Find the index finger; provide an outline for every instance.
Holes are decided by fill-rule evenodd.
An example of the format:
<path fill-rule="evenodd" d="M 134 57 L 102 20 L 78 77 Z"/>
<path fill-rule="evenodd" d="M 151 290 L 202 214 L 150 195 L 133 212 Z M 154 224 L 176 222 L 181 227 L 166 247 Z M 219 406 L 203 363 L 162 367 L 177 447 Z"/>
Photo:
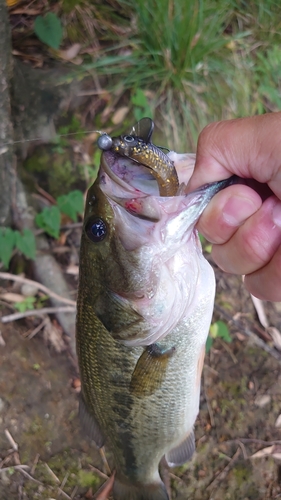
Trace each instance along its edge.
<path fill-rule="evenodd" d="M 189 183 L 188 189 L 192 191 L 202 185 L 227 178 L 234 174 L 243 178 L 254 179 L 262 183 L 267 183 L 276 196 L 281 200 L 281 112 L 257 116 L 213 123 L 204 128 L 199 136 L 197 150 L 195 169 Z"/>

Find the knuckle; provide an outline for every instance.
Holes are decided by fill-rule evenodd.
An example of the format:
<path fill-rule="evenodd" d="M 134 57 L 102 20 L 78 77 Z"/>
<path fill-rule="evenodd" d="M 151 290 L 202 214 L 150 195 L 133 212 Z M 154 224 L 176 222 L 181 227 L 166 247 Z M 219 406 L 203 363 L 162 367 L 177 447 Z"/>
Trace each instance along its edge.
<path fill-rule="evenodd" d="M 269 236 L 266 231 L 263 230 L 262 227 L 257 227 L 255 231 L 251 232 L 250 231 L 243 234 L 243 244 L 245 255 L 253 264 L 257 264 L 264 265 L 269 261 L 272 256 L 274 249 L 273 240 Z"/>

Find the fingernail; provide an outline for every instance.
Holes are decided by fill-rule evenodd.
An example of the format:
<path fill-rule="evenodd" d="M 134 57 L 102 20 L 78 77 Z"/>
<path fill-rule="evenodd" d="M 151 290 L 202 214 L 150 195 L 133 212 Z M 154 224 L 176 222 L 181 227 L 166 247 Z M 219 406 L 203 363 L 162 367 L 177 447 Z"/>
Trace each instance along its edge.
<path fill-rule="evenodd" d="M 272 219 L 276 226 L 277 226 L 281 228 L 281 203 L 279 202 L 277 202 L 273 208 L 272 213 Z"/>
<path fill-rule="evenodd" d="M 226 222 L 231 226 L 238 226 L 242 224 L 245 220 L 256 212 L 257 208 L 255 203 L 250 200 L 246 198 L 237 196 L 233 196 L 227 201 L 224 207 L 223 212 L 223 217 Z"/>

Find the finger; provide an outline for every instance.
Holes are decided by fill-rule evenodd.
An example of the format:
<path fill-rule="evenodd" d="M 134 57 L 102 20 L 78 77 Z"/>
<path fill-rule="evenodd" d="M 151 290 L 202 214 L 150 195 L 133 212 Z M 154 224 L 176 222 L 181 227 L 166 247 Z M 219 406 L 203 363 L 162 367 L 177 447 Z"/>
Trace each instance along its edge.
<path fill-rule="evenodd" d="M 246 276 L 244 282 L 246 287 L 250 293 L 263 300 L 277 301 L 281 301 L 281 245 L 277 250 L 268 264 L 262 268 L 255 272 Z"/>
<path fill-rule="evenodd" d="M 234 173 L 244 178 L 253 178 L 262 183 L 267 183 L 276 195 L 281 199 L 281 112 L 245 118 L 213 123 L 206 127 L 199 136 L 195 169 L 189 184 L 189 190 L 192 191 L 203 184 L 227 178 Z"/>
<path fill-rule="evenodd" d="M 251 274 L 267 264 L 271 259 L 281 243 L 281 203 L 274 195 L 265 201 L 257 212 L 249 218 L 246 221 L 227 242 L 221 245 L 213 245 L 212 256 L 214 260 L 220 268 L 227 272 L 238 274 Z"/>
<path fill-rule="evenodd" d="M 260 208 L 262 203 L 260 196 L 253 190 L 247 186 L 243 185 L 234 185 L 221 191 L 213 198 L 203 213 L 198 222 L 197 227 L 200 233 L 212 243 L 222 244 L 228 241 L 242 224 Z"/>

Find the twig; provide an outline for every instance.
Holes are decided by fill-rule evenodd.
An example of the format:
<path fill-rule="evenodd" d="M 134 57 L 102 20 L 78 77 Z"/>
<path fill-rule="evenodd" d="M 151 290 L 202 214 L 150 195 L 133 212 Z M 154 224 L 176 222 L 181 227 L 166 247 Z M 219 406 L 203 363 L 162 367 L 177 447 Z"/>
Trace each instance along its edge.
<path fill-rule="evenodd" d="M 40 486 L 44 486 L 44 484 L 43 483 L 39 481 L 34 478 L 24 470 L 22 468 L 18 468 L 19 472 L 29 479 L 36 483 L 37 484 L 42 485 Z M 18 467 L 20 467 L 19 465 Z"/>
<path fill-rule="evenodd" d="M 4 272 L 0 272 L 0 279 L 15 281 L 16 282 L 29 284 L 40 290 L 45 293 L 49 296 L 54 298 L 63 303 L 68 304 L 74 306 L 76 306 L 76 302 L 70 299 L 65 298 L 57 294 L 42 284 L 33 280 L 28 279 L 17 275 L 12 275 L 14 274 Z"/>
<path fill-rule="evenodd" d="M 218 338 L 219 341 L 222 346 L 229 355 L 231 358 L 234 364 L 237 364 L 238 362 L 237 358 L 236 357 L 232 352 L 229 346 L 224 342 L 223 342 L 221 338 Z"/>
<path fill-rule="evenodd" d="M 41 316 L 47 314 L 54 314 L 60 312 L 66 313 L 67 312 L 72 313 L 76 311 L 75 307 L 67 306 L 63 306 L 59 307 L 50 307 L 46 308 L 29 310 L 22 313 L 16 313 L 2 317 L 0 320 L 2 323 L 6 323 L 24 318 L 32 316 Z"/>
<path fill-rule="evenodd" d="M 29 340 L 30 340 L 46 325 L 49 320 L 50 319 L 46 316 L 40 324 L 34 329 L 29 333 L 28 332 L 24 334 L 23 333 L 23 337 Z"/>
<path fill-rule="evenodd" d="M 229 462 L 226 466 L 215 478 L 207 487 L 206 489 L 208 489 L 212 488 L 212 491 L 217 484 L 218 483 L 224 480 L 224 479 L 227 475 L 230 469 L 231 469 L 238 458 L 240 454 L 240 448 L 238 448 L 233 456 Z"/>
<path fill-rule="evenodd" d="M 77 228 L 81 228 L 83 226 L 83 222 L 78 222 L 74 223 L 71 223 L 63 225 L 61 227 L 62 230 L 72 229 Z"/>
<path fill-rule="evenodd" d="M 174 479 L 181 483 L 182 483 L 183 486 L 186 487 L 186 482 L 183 481 L 182 478 L 181 478 L 178 476 L 170 472 L 169 473 L 170 478 Z"/>
<path fill-rule="evenodd" d="M 34 475 L 36 467 L 38 463 L 39 457 L 40 459 L 40 454 L 37 453 L 34 460 L 30 473 L 32 474 L 30 475 Z"/>
<path fill-rule="evenodd" d="M 0 473 L 3 472 L 8 471 L 12 469 L 18 470 L 21 469 L 27 469 L 28 471 L 29 467 L 30 466 L 24 465 L 14 465 L 12 466 L 11 464 L 11 466 L 3 468 L 0 468 Z"/>
<path fill-rule="evenodd" d="M 226 444 L 228 443 L 239 442 L 237 443 L 241 442 L 246 444 L 249 443 L 254 443 L 262 445 L 269 445 L 269 446 L 277 444 L 279 445 L 281 444 L 281 440 L 268 441 L 259 439 L 251 438 L 236 438 L 236 439 L 224 441 L 223 443 Z"/>
<path fill-rule="evenodd" d="M 68 471 L 65 475 L 65 476 L 60 485 L 60 486 L 61 491 L 64 487 L 66 483 L 69 476 L 69 472 Z"/>
<path fill-rule="evenodd" d="M 14 451 L 18 451 L 18 445 L 13 438 L 10 433 L 8 429 L 5 429 L 5 434 Z"/>
<path fill-rule="evenodd" d="M 109 476 L 111 475 L 111 471 L 107 460 L 106 457 L 104 449 L 104 447 L 103 447 L 99 449 L 100 454 L 104 465 L 107 472 Z"/>
<path fill-rule="evenodd" d="M 251 338 L 256 345 L 265 351 L 277 360 L 278 364 L 281 365 L 281 355 L 275 350 L 269 346 L 253 332 L 236 320 L 230 315 L 222 308 L 216 304 L 215 305 L 215 309 L 230 322 L 235 325 L 235 327 Z"/>
<path fill-rule="evenodd" d="M 71 497 L 60 488 L 58 488 L 58 493 L 63 496 L 63 497 L 69 499 L 67 500 L 72 500 Z"/>
<path fill-rule="evenodd" d="M 203 379 L 204 393 L 207 405 L 209 415 L 210 419 L 211 426 L 214 428 L 215 426 L 214 412 L 213 412 L 209 399 L 207 392 L 207 391 L 205 376 L 206 378 L 205 373 L 203 369 Z"/>
<path fill-rule="evenodd" d="M 53 479 L 57 484 L 60 484 L 60 480 L 59 479 L 52 470 L 46 462 L 45 464 L 44 464 L 48 472 Z"/>
<path fill-rule="evenodd" d="M 101 471 L 95 467 L 91 465 L 89 465 L 90 469 L 95 472 L 101 477 L 106 480 L 110 477 L 109 476 L 105 474 Z"/>
<path fill-rule="evenodd" d="M 247 452 L 245 446 L 241 441 L 237 440 L 238 443 L 241 449 L 243 454 L 243 457 L 246 461 L 248 458 Z"/>
<path fill-rule="evenodd" d="M 78 486 L 76 485 L 73 490 L 71 494 L 71 500 L 73 500 L 73 498 L 74 498 L 76 493 L 78 489 Z"/>

